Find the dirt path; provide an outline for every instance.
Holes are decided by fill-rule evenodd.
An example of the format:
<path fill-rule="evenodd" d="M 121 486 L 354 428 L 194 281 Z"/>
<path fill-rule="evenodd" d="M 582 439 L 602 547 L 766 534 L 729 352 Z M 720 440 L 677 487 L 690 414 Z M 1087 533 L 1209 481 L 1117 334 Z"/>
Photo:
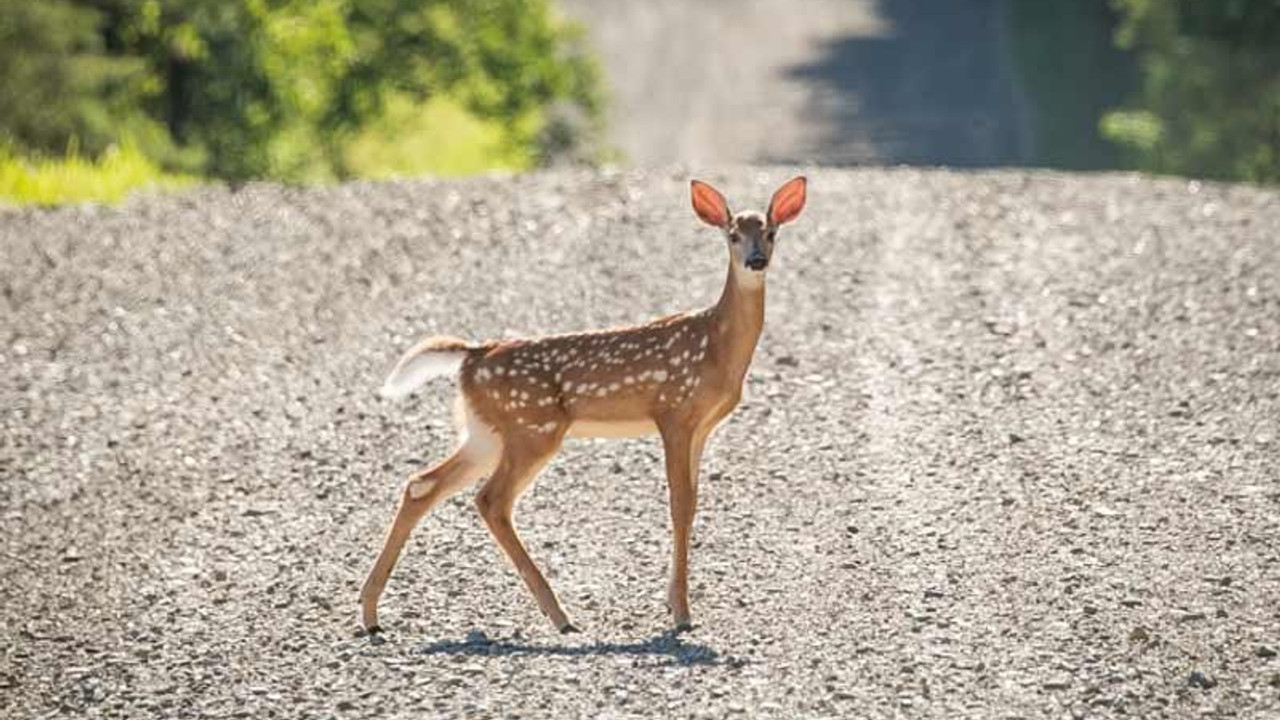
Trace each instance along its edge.
<path fill-rule="evenodd" d="M 1029 122 L 1008 51 L 1005 2 L 998 0 L 959 0 L 942 4 L 925 0 L 714 0 L 702 3 L 672 0 L 620 3 L 609 0 L 563 0 L 569 15 L 584 22 L 603 61 L 613 92 L 612 139 L 633 165 L 681 163 L 695 169 L 756 162 L 784 162 L 832 165 L 905 163 L 986 166 L 1027 162 L 1031 139 Z"/>

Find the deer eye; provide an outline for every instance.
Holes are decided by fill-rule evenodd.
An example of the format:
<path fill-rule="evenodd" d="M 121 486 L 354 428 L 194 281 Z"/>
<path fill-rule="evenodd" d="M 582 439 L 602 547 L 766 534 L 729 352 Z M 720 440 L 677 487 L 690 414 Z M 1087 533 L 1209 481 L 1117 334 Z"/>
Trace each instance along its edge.
<path fill-rule="evenodd" d="M 776 231 L 769 231 L 766 235 L 766 237 L 769 242 L 775 241 Z"/>
<path fill-rule="evenodd" d="M 730 233 L 730 241 L 735 244 L 741 241 L 741 236 L 736 233 Z"/>

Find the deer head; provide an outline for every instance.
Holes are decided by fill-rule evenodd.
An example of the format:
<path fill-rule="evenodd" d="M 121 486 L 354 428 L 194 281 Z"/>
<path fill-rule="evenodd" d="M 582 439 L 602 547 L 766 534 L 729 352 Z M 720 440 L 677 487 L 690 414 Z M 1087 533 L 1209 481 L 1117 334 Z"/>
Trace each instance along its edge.
<path fill-rule="evenodd" d="M 768 266 L 772 255 L 779 227 L 799 216 L 806 202 L 806 177 L 800 176 L 786 182 L 773 195 L 766 214 L 750 211 L 734 214 L 730 211 L 722 194 L 709 184 L 698 180 L 691 181 L 692 208 L 700 219 L 724 232 L 731 256 L 732 268 L 750 273 L 763 273 Z"/>

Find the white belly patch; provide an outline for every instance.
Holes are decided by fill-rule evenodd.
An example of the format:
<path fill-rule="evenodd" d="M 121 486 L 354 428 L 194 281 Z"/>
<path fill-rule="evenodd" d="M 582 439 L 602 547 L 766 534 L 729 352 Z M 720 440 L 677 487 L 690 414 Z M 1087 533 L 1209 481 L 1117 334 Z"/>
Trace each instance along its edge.
<path fill-rule="evenodd" d="M 656 425 L 651 419 L 632 421 L 602 421 L 582 420 L 576 421 L 569 427 L 567 435 L 573 437 L 596 438 L 614 438 L 641 437 L 656 434 L 658 430 Z"/>

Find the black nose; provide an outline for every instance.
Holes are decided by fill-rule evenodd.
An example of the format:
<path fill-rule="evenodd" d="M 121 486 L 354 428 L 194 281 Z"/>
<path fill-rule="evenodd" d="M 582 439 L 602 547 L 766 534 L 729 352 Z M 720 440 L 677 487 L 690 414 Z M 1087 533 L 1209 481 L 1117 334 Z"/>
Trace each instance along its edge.
<path fill-rule="evenodd" d="M 759 271 L 765 269 L 768 262 L 764 256 L 760 255 L 753 255 L 748 258 L 745 263 L 748 268 L 755 271 Z"/>

